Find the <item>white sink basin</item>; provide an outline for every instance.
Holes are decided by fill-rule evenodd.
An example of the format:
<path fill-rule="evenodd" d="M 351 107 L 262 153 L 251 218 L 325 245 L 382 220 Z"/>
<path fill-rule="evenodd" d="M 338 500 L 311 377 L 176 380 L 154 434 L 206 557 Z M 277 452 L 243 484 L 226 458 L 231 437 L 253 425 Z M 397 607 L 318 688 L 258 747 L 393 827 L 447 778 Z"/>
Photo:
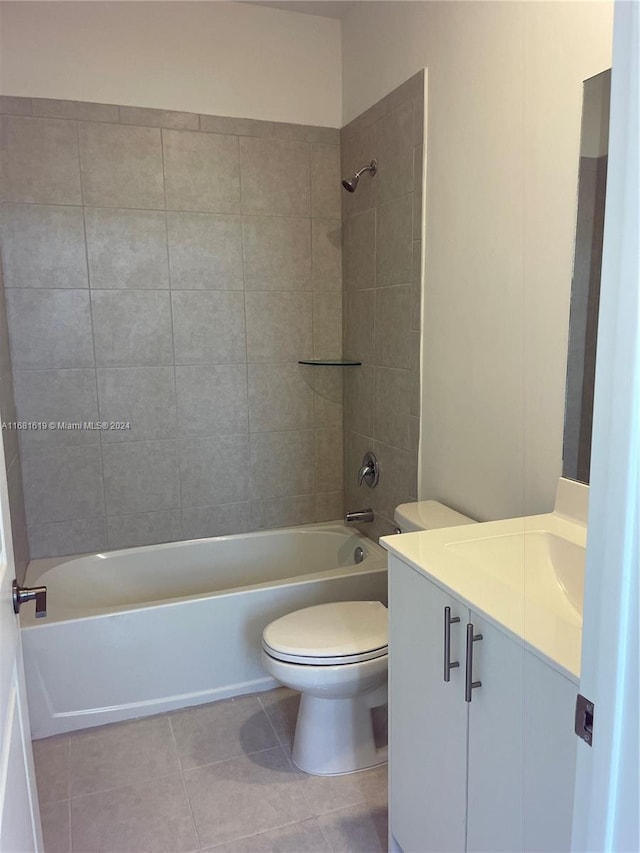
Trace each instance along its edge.
<path fill-rule="evenodd" d="M 550 608 L 559 615 L 569 606 L 575 615 L 581 619 L 584 589 L 585 548 L 559 535 L 545 531 L 521 532 L 448 543 L 446 549 L 462 558 L 476 569 L 484 572 L 523 595 L 525 602 L 529 600 L 540 606 Z"/>
<path fill-rule="evenodd" d="M 387 549 L 467 605 L 472 612 L 485 617 L 505 629 L 572 679 L 579 678 L 586 537 L 586 523 L 560 513 L 542 515 L 418 532 L 384 538 L 381 542 Z"/>

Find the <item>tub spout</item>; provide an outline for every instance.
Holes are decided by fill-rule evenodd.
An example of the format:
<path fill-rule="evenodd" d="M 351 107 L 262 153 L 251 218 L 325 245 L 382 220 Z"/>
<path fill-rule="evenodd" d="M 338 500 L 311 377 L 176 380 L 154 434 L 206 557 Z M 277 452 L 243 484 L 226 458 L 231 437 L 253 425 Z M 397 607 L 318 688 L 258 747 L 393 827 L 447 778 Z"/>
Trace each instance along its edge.
<path fill-rule="evenodd" d="M 345 525 L 355 525 L 372 522 L 374 519 L 374 514 L 373 509 L 369 508 L 363 510 L 347 512 L 345 518 Z"/>

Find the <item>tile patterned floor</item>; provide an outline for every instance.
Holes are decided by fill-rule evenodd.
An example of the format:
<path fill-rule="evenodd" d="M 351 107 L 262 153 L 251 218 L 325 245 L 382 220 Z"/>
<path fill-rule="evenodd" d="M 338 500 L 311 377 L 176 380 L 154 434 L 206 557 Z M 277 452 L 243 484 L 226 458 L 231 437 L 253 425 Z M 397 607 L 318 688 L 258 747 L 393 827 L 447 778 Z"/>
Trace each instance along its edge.
<path fill-rule="evenodd" d="M 231 853 L 376 853 L 387 850 L 387 801 L 386 766 L 340 777 L 315 777 L 300 772 L 289 760 L 299 695 L 284 688 L 269 692 L 237 698 L 155 717 L 112 725 L 33 742 L 46 853 L 186 853 L 203 850 Z"/>

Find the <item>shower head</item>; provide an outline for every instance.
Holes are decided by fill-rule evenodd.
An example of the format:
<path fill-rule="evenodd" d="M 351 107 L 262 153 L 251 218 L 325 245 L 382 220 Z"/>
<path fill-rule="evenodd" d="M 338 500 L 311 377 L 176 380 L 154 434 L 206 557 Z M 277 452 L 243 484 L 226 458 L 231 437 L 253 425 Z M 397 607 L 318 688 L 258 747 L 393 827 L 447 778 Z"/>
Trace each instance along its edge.
<path fill-rule="evenodd" d="M 377 162 L 374 158 L 370 164 L 364 167 L 355 173 L 352 178 L 342 180 L 342 185 L 349 193 L 354 193 L 357 187 L 361 175 L 365 172 L 371 172 L 372 176 L 376 174 L 377 170 Z"/>

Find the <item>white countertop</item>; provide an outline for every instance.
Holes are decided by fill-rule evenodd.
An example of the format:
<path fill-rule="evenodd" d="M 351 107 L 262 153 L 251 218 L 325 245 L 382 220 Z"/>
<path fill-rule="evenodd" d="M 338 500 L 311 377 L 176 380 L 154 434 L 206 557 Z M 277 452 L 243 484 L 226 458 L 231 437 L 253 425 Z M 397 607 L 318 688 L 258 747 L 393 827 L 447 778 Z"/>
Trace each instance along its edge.
<path fill-rule="evenodd" d="M 389 536 L 380 540 L 383 547 L 496 626 L 524 643 L 527 648 L 577 684 L 579 680 L 581 651 L 584 550 L 586 543 L 586 526 L 557 514 L 542 515 Z"/>

